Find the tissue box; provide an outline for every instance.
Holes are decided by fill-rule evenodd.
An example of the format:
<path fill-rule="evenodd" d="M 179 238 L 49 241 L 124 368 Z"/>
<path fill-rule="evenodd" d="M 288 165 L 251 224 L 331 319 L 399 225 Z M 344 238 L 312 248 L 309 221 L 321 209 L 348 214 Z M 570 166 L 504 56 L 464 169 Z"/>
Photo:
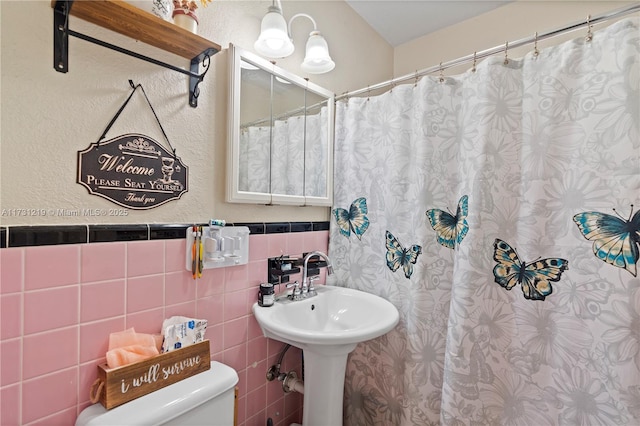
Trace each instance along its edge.
<path fill-rule="evenodd" d="M 143 361 L 112 369 L 108 369 L 107 363 L 98 365 L 98 387 L 99 401 L 107 409 L 113 408 L 189 377 L 210 369 L 210 342 L 206 340 L 199 343 L 156 356 Z"/>

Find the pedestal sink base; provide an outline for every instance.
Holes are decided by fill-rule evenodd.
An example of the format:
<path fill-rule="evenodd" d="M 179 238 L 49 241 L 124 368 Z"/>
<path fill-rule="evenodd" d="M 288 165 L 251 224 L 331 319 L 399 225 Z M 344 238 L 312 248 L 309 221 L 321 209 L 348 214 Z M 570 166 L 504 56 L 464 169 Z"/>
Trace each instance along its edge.
<path fill-rule="evenodd" d="M 355 349 L 356 344 L 344 346 L 342 351 L 338 352 L 334 350 L 327 353 L 318 352 L 313 350 L 303 349 L 305 371 L 304 375 L 304 391 L 303 426 L 341 426 L 343 422 L 343 405 L 344 383 L 348 354 Z"/>

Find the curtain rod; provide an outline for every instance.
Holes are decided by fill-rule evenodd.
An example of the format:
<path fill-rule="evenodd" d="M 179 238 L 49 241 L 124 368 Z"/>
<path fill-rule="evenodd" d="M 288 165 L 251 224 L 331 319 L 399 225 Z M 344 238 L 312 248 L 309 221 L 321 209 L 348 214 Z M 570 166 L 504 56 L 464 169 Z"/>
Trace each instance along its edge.
<path fill-rule="evenodd" d="M 632 5 L 616 10 L 592 17 L 590 16 L 585 20 L 560 28 L 556 29 L 531 37 L 521 39 L 468 55 L 447 62 L 443 62 L 438 65 L 423 69 L 410 74 L 395 78 L 351 92 L 346 92 L 335 97 L 336 101 L 346 98 L 359 95 L 366 93 L 399 83 L 420 78 L 425 75 L 440 71 L 459 65 L 488 57 L 505 51 L 505 50 L 519 47 L 575 30 L 581 27 L 588 26 L 602 22 L 636 12 L 640 10 L 640 2 Z"/>
<path fill-rule="evenodd" d="M 315 109 L 315 108 L 324 106 L 332 98 L 327 98 L 326 100 L 307 106 L 300 107 L 295 109 L 275 116 L 271 118 L 266 118 L 260 119 L 240 125 L 240 129 L 251 127 L 264 123 L 271 122 L 277 120 L 290 118 L 295 116 L 303 112 L 307 115 L 307 111 Z"/>

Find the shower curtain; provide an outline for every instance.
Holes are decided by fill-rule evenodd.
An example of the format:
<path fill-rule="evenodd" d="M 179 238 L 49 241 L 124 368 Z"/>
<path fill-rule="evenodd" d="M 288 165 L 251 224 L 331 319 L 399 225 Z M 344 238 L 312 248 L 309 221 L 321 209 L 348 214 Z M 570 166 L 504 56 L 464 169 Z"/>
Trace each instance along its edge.
<path fill-rule="evenodd" d="M 337 103 L 334 199 L 329 249 L 335 272 L 328 282 L 371 292 L 392 301 L 400 312 L 400 323 L 391 333 L 359 345 L 350 356 L 345 377 L 344 425 L 640 425 L 640 281 L 637 268 L 640 239 L 640 21 L 628 18 L 594 33 L 591 41 L 583 37 L 515 59 L 489 58 L 464 74 L 452 77 L 424 77 L 418 83 L 399 86 L 379 96 Z"/>

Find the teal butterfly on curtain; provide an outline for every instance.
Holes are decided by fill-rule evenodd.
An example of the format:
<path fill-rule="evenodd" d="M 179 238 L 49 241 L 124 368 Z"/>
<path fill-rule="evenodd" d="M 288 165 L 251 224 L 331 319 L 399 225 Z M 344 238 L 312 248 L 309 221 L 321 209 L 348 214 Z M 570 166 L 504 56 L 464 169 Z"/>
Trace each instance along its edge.
<path fill-rule="evenodd" d="M 366 199 L 363 196 L 353 201 L 348 211 L 342 208 L 335 208 L 333 211 L 335 217 L 341 234 L 349 238 L 352 231 L 358 239 L 360 239 L 369 226 L 369 220 L 366 215 L 368 210 L 367 209 Z"/>
<path fill-rule="evenodd" d="M 576 214 L 573 218 L 583 236 L 588 240 L 593 241 L 592 249 L 597 258 L 614 266 L 625 269 L 633 275 L 637 277 L 637 263 L 640 256 L 639 252 L 640 240 L 640 210 L 633 215 L 633 204 L 629 219 L 598 212 L 593 211 Z"/>
<path fill-rule="evenodd" d="M 406 278 L 410 278 L 413 272 L 413 266 L 416 262 L 418 257 L 421 253 L 422 249 L 420 245 L 413 245 L 409 248 L 404 248 L 399 242 L 395 236 L 388 231 L 386 231 L 386 246 L 387 250 L 386 259 L 387 265 L 392 272 L 395 272 L 401 265 L 402 267 Z"/>
<path fill-rule="evenodd" d="M 494 259 L 497 263 L 493 270 L 495 281 L 497 283 L 507 290 L 511 290 L 515 285 L 520 284 L 525 298 L 531 300 L 543 300 L 552 293 L 552 289 L 551 282 L 555 282 L 559 281 L 563 272 L 568 269 L 568 261 L 561 258 L 555 258 L 539 259 L 527 264 L 518 257 L 516 250 L 503 240 L 496 239 L 494 243 Z"/>
<path fill-rule="evenodd" d="M 438 209 L 430 209 L 425 212 L 432 227 L 436 231 L 437 241 L 438 243 L 450 249 L 455 249 L 455 246 L 460 244 L 468 232 L 469 228 L 466 218 L 468 214 L 468 195 L 463 195 L 459 200 L 455 216 L 448 212 Z"/>

